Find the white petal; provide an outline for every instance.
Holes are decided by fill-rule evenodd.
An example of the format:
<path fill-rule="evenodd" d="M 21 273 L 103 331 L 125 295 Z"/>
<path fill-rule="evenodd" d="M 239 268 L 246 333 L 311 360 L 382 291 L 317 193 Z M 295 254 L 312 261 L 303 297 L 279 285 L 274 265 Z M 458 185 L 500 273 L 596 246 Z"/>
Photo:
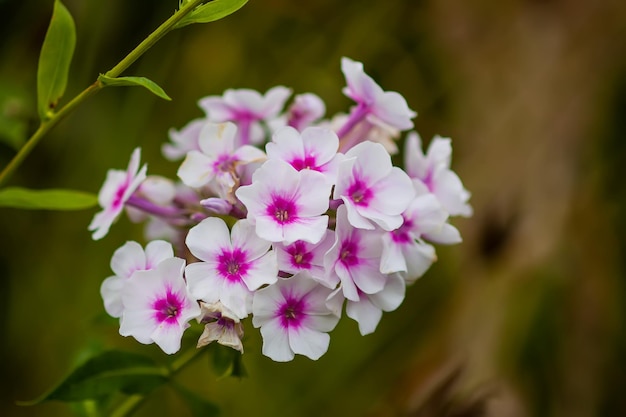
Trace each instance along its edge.
<path fill-rule="evenodd" d="M 111 276 L 103 281 L 100 288 L 100 292 L 104 302 L 104 306 L 107 313 L 113 317 L 118 318 L 122 315 L 123 310 L 122 295 L 125 279 L 117 276 Z"/>
<path fill-rule="evenodd" d="M 174 257 L 173 247 L 170 243 L 163 240 L 155 240 L 148 243 L 145 249 L 145 253 L 146 263 L 145 268 L 148 269 L 154 268 L 157 265 L 162 261 L 166 259 Z"/>
<path fill-rule="evenodd" d="M 394 242 L 389 232 L 383 236 L 383 242 L 384 242 L 380 266 L 380 272 L 384 274 L 401 271 L 406 272 L 407 270 L 407 263 L 401 248 L 402 244 Z"/>
<path fill-rule="evenodd" d="M 462 242 L 462 239 L 459 231 L 452 225 L 448 223 L 444 223 L 439 229 L 423 234 L 423 238 L 429 241 L 440 244 L 447 244 L 445 245 L 456 244 Z"/>
<path fill-rule="evenodd" d="M 407 279 L 407 283 L 411 283 L 423 275 L 437 258 L 436 257 L 435 250 L 433 246 L 420 242 L 414 242 L 414 244 L 404 247 L 403 249 L 407 263 L 407 271 L 406 275 Z"/>
<path fill-rule="evenodd" d="M 180 326 L 177 322 L 169 325 L 163 323 L 157 327 L 151 335 L 152 340 L 167 354 L 173 354 L 180 350 L 182 336 L 185 328 L 189 327 L 189 324 Z"/>
<path fill-rule="evenodd" d="M 189 291 L 194 298 L 203 300 L 207 303 L 218 302 L 223 279 L 218 274 L 216 266 L 203 262 L 196 262 L 188 265 L 185 269 L 185 274 Z"/>
<path fill-rule="evenodd" d="M 329 217 L 326 215 L 314 217 L 302 218 L 283 226 L 283 239 L 286 244 L 290 244 L 298 240 L 302 240 L 314 244 L 318 243 L 325 235 L 328 225 Z"/>
<path fill-rule="evenodd" d="M 111 268 L 118 277 L 129 278 L 135 270 L 146 270 L 146 257 L 143 249 L 139 243 L 132 241 L 128 241 L 114 252 L 111 261 Z"/>
<path fill-rule="evenodd" d="M 246 257 L 251 260 L 257 259 L 267 253 L 271 245 L 269 241 L 262 239 L 256 234 L 255 227 L 248 220 L 244 219 L 236 222 L 232 229 L 231 233 L 232 247 L 240 249 L 246 253 Z"/>
<path fill-rule="evenodd" d="M 199 136 L 199 146 L 203 153 L 208 156 L 213 158 L 218 155 L 234 153 L 235 145 L 235 137 L 237 130 L 237 126 L 231 122 L 226 122 L 224 123 L 206 123 L 202 129 Z"/>
<path fill-rule="evenodd" d="M 198 224 L 190 229 L 185 242 L 192 254 L 199 259 L 206 261 L 212 261 L 216 255 L 225 249 L 231 249 L 230 233 L 225 223 L 222 219 L 214 217 L 210 217 L 203 220 Z"/>
<path fill-rule="evenodd" d="M 381 309 L 372 304 L 367 296 L 363 295 L 359 301 L 347 301 L 346 314 L 351 318 L 358 322 L 359 330 L 362 335 L 366 335 L 374 332 L 382 316 L 382 312 Z"/>
<path fill-rule="evenodd" d="M 405 297 L 406 285 L 404 279 L 398 274 L 390 274 L 384 289 L 377 293 L 369 295 L 370 301 L 376 306 L 384 311 L 392 311 L 399 307 Z"/>
<path fill-rule="evenodd" d="M 274 319 L 262 326 L 260 331 L 263 339 L 262 353 L 277 362 L 284 362 L 293 360 L 294 356 L 294 352 L 290 349 L 288 334 L 286 330 L 280 325 L 280 319 Z"/>
<path fill-rule="evenodd" d="M 326 333 L 321 332 L 310 329 L 304 326 L 302 326 L 297 329 L 289 328 L 289 344 L 294 353 L 306 356 L 313 360 L 319 359 L 323 354 L 327 352 L 330 340 L 330 336 Z"/>
<path fill-rule="evenodd" d="M 190 151 L 179 168 L 177 174 L 184 184 L 191 187 L 199 188 L 207 184 L 215 177 L 215 173 L 213 169 L 213 160 L 204 154 L 198 151 Z"/>
<path fill-rule="evenodd" d="M 250 291 L 254 291 L 263 285 L 276 283 L 278 275 L 278 265 L 275 251 L 269 251 L 264 255 L 251 263 L 251 267 L 242 279 Z"/>

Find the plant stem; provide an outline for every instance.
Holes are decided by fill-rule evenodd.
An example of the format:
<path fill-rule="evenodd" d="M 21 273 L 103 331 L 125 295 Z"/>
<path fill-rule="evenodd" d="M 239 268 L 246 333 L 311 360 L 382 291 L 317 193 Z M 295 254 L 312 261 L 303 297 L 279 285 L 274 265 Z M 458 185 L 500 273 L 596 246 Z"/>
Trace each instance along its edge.
<path fill-rule="evenodd" d="M 147 397 L 143 395 L 132 395 L 127 398 L 111 413 L 111 417 L 127 417 L 131 415 L 143 404 Z M 196 349 L 195 347 L 186 351 L 169 366 L 168 378 L 172 378 L 199 356 L 207 350 L 205 349 Z"/>
<path fill-rule="evenodd" d="M 38 128 L 22 147 L 5 168 L 0 173 L 0 186 L 3 185 L 45 135 L 81 103 L 104 87 L 100 81 L 96 81 L 76 96 L 68 103 L 47 119 L 42 120 Z M 105 74 L 109 77 L 117 77 L 140 57 L 166 34 L 173 29 L 178 22 L 195 8 L 206 0 L 190 0 L 170 17 L 164 22 L 114 67 Z"/>

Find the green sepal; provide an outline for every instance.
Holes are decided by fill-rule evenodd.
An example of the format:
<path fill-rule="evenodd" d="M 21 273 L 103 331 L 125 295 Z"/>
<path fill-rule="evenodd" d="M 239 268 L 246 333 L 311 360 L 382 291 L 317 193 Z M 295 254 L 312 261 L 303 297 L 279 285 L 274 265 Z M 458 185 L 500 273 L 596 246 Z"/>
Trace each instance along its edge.
<path fill-rule="evenodd" d="M 229 377 L 234 377 L 241 378 L 247 376 L 247 372 L 244 367 L 242 360 L 242 354 L 238 351 L 229 347 L 224 346 L 217 344 L 211 346 L 212 351 L 210 356 L 213 369 L 218 377 L 218 379 Z"/>
<path fill-rule="evenodd" d="M 72 402 L 100 399 L 119 392 L 129 395 L 136 394 L 145 395 L 168 380 L 167 370 L 156 365 L 154 361 L 149 357 L 139 354 L 121 351 L 106 351 L 88 360 L 68 375 L 59 385 L 35 400 L 21 402 L 17 404 L 27 406 L 53 400 Z"/>
<path fill-rule="evenodd" d="M 235 12 L 245 5 L 248 0 L 214 0 L 210 2 L 199 6 L 180 20 L 173 28 L 180 28 L 190 24 L 199 23 L 207 23 L 221 19 Z"/>
<path fill-rule="evenodd" d="M 97 196 L 93 194 L 81 191 L 60 189 L 53 189 L 35 190 L 18 187 L 0 188 L 0 207 L 6 207 L 22 209 L 53 210 L 77 210 L 90 208 L 98 204 Z"/>
<path fill-rule="evenodd" d="M 55 0 L 52 17 L 42 47 L 40 54 L 37 75 L 38 107 L 38 112 L 41 119 L 45 120 L 51 116 L 66 88 L 70 65 L 76 44 L 76 33 L 74 21 L 68 10 L 59 0 Z"/>
<path fill-rule="evenodd" d="M 131 76 L 123 77 L 109 77 L 101 73 L 98 79 L 104 86 L 140 86 L 145 88 L 160 98 L 171 101 L 171 99 L 160 86 L 148 78 Z"/>

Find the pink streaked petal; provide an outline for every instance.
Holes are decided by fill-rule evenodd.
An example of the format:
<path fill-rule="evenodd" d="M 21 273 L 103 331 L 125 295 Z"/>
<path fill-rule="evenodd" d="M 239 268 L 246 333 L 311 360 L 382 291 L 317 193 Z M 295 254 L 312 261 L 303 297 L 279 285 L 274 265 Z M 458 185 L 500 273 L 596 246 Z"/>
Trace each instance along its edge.
<path fill-rule="evenodd" d="M 400 274 L 392 274 L 387 277 L 387 282 L 384 289 L 377 293 L 369 295 L 369 299 L 375 306 L 387 312 L 397 309 L 401 304 L 404 299 L 406 290 L 406 283 Z"/>
<path fill-rule="evenodd" d="M 103 299 L 106 312 L 111 316 L 117 318 L 121 317 L 123 310 L 122 295 L 122 291 L 125 283 L 125 279 L 118 276 L 112 276 L 105 279 L 102 283 L 100 289 L 100 293 Z"/>
<path fill-rule="evenodd" d="M 127 176 L 126 171 L 116 170 L 108 170 L 106 176 L 105 182 L 99 192 L 98 197 L 99 205 L 104 208 L 112 204 L 118 191 L 128 186 L 126 182 Z"/>
<path fill-rule="evenodd" d="M 393 240 L 390 233 L 386 233 L 383 237 L 383 242 L 384 242 L 380 266 L 380 272 L 384 274 L 401 271 L 406 272 L 408 267 L 402 249 L 402 245 Z"/>
<path fill-rule="evenodd" d="M 185 242 L 191 253 L 199 259 L 206 261 L 214 261 L 216 256 L 221 250 L 231 248 L 231 242 L 230 233 L 225 223 L 222 219 L 214 217 L 210 217 L 203 220 L 198 224 L 190 229 Z"/>
<path fill-rule="evenodd" d="M 237 248 L 245 252 L 247 259 L 252 260 L 259 258 L 268 252 L 271 246 L 270 242 L 259 237 L 256 233 L 255 226 L 245 219 L 236 222 L 232 229 L 231 233 L 232 247 Z"/>
<path fill-rule="evenodd" d="M 215 171 L 213 167 L 213 160 L 204 154 L 198 151 L 190 151 L 187 155 L 177 171 L 177 175 L 185 185 L 197 188 L 201 187 L 209 183 L 215 176 Z"/>
<path fill-rule="evenodd" d="M 189 327 L 188 323 L 182 324 L 177 323 L 171 324 L 167 324 L 163 323 L 153 331 L 150 338 L 167 354 L 173 354 L 180 350 L 182 336 L 185 329 Z"/>
<path fill-rule="evenodd" d="M 278 265 L 275 251 L 270 251 L 254 261 L 250 262 L 250 266 L 246 274 L 242 278 L 242 279 L 250 291 L 253 291 L 264 285 L 269 284 L 271 285 L 277 281 L 278 273 Z"/>
<path fill-rule="evenodd" d="M 271 320 L 262 326 L 260 331 L 263 339 L 262 353 L 273 360 L 279 362 L 285 362 L 293 360 L 294 354 L 290 347 L 288 334 L 281 325 L 280 318 Z"/>
<path fill-rule="evenodd" d="M 222 279 L 217 270 L 217 265 L 204 262 L 196 262 L 188 265 L 185 270 L 185 274 L 189 291 L 195 299 L 200 299 L 208 303 L 213 303 L 219 301 L 219 292 L 222 286 Z"/>
<path fill-rule="evenodd" d="M 344 56 L 341 61 L 341 69 L 346 79 L 347 87 L 343 89 L 343 93 L 350 98 L 357 102 L 370 105 L 374 103 L 376 96 L 382 94 L 382 90 L 372 78 L 364 72 L 363 66 L 362 62 L 354 61 Z"/>
<path fill-rule="evenodd" d="M 429 193 L 421 195 L 418 195 L 411 203 L 403 215 L 413 223 L 412 230 L 418 235 L 432 231 L 436 231 L 440 229 L 448 217 L 448 213 L 444 209 L 434 194 Z"/>
<path fill-rule="evenodd" d="M 155 240 L 148 243 L 145 249 L 145 253 L 146 263 L 145 265 L 146 269 L 150 269 L 158 265 L 162 261 L 166 259 L 174 257 L 173 247 L 170 243 L 163 240 Z"/>
<path fill-rule="evenodd" d="M 327 230 L 329 217 L 326 215 L 306 218 L 301 218 L 294 222 L 283 226 L 283 240 L 286 244 L 290 244 L 298 240 L 302 240 L 314 244 L 318 243 L 324 236 Z"/>
<path fill-rule="evenodd" d="M 205 155 L 215 157 L 224 154 L 231 154 L 235 148 L 235 137 L 237 132 L 237 128 L 235 124 L 231 122 L 226 122 L 222 123 L 207 123 L 201 130 L 199 138 L 199 146 L 201 150 Z"/>
<path fill-rule="evenodd" d="M 133 241 L 129 241 L 115 251 L 112 257 L 110 267 L 117 276 L 125 278 L 129 278 L 134 271 L 146 269 L 146 255 L 143 249 L 139 243 Z"/>
<path fill-rule="evenodd" d="M 374 332 L 382 316 L 382 311 L 372 303 L 366 295 L 363 295 L 359 301 L 347 301 L 346 314 L 358 323 L 360 334 L 365 335 L 370 334 Z"/>
<path fill-rule="evenodd" d="M 123 202 L 126 202 L 130 197 L 138 188 L 147 177 L 147 164 L 144 164 L 136 175 L 136 176 L 132 177 L 130 184 L 126 189 L 123 196 Z"/>
<path fill-rule="evenodd" d="M 313 360 L 317 360 L 324 354 L 327 352 L 330 341 L 330 337 L 328 334 L 308 328 L 306 326 L 302 326 L 296 329 L 290 327 L 288 336 L 289 340 L 289 345 L 294 353 L 303 355 Z"/>

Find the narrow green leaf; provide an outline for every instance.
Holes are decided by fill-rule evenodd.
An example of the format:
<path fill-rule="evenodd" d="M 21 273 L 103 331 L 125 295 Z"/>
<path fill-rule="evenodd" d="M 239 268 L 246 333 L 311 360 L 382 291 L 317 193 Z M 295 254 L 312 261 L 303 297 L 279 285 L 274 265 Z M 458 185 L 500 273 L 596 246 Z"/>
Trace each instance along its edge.
<path fill-rule="evenodd" d="M 78 210 L 94 207 L 97 203 L 97 196 L 93 194 L 81 191 L 57 189 L 35 190 L 17 187 L 0 188 L 0 207 L 7 207 L 23 209 L 64 210 Z"/>
<path fill-rule="evenodd" d="M 134 353 L 119 351 L 106 351 L 92 358 L 76 369 L 56 387 L 36 400 L 17 403 L 21 405 L 33 405 L 52 400 L 71 402 L 98 399 L 119 392 L 126 394 L 147 394 L 155 388 L 167 381 L 167 372 L 156 365 L 151 358 Z"/>
<path fill-rule="evenodd" d="M 195 393 L 178 384 L 174 384 L 173 386 L 184 401 L 191 411 L 194 417 L 216 417 L 220 415 L 220 410 L 218 406 Z"/>
<path fill-rule="evenodd" d="M 132 76 L 124 77 L 109 77 L 103 74 L 101 74 L 98 79 L 106 86 L 141 86 L 147 89 L 151 92 L 159 97 L 169 101 L 171 99 L 159 85 L 147 78 L 143 77 L 136 77 Z"/>
<path fill-rule="evenodd" d="M 69 69 L 76 43 L 75 25 L 71 14 L 59 0 L 55 0 L 53 12 L 49 27 L 44 40 L 40 54 L 37 77 L 38 103 L 38 109 L 41 120 L 49 117 L 65 91 L 69 73 Z"/>
<path fill-rule="evenodd" d="M 245 5 L 248 0 L 214 0 L 196 8 L 177 23 L 173 28 L 180 28 L 190 24 L 199 23 L 207 23 L 221 19 L 235 12 Z"/>

